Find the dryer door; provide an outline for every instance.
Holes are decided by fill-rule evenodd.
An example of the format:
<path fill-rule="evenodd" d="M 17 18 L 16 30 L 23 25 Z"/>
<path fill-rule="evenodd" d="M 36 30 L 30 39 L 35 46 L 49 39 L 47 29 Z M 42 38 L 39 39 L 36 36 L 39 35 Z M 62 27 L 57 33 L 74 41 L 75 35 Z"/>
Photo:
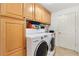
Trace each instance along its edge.
<path fill-rule="evenodd" d="M 48 51 L 48 47 L 47 42 L 44 41 L 40 43 L 35 51 L 35 56 L 46 56 Z"/>
<path fill-rule="evenodd" d="M 53 50 L 55 47 L 55 38 L 52 37 L 51 41 L 50 42 L 51 46 L 50 51 L 54 51 Z"/>

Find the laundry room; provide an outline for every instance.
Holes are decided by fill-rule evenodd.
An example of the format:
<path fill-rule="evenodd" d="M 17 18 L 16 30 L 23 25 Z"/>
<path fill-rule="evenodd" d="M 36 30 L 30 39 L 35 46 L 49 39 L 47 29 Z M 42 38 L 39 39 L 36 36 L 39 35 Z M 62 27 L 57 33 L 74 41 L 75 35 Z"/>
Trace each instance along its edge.
<path fill-rule="evenodd" d="M 78 21 L 79 17 L 79 3 L 0 3 L 0 56 L 79 56 L 79 19 Z"/>
<path fill-rule="evenodd" d="M 41 39 L 44 39 L 42 38 L 44 34 L 45 35 L 49 36 L 48 37 L 47 39 L 48 46 L 48 51 L 47 53 L 46 55 L 49 56 L 79 56 L 79 43 L 78 34 L 79 36 L 78 31 L 78 16 L 79 4 L 75 3 L 41 3 L 41 5 L 49 11 L 51 12 L 50 24 L 46 24 L 48 23 L 44 24 L 43 22 L 40 22 L 39 21 L 35 22 L 39 25 L 37 27 L 36 25 L 36 30 L 35 30 L 37 34 L 36 34 L 37 36 L 35 37 L 40 36 L 38 40 L 34 40 L 36 41 L 34 42 L 38 41 L 37 42 Z M 41 46 L 42 41 L 41 43 L 37 43 L 39 44 L 40 44 L 40 45 L 36 47 L 35 52 L 34 50 L 33 55 L 36 54 L 36 56 L 41 56 L 43 55 L 44 57 L 44 54 L 46 50 L 44 50 L 45 47 L 43 46 L 42 48 L 43 43 Z M 25 30 L 28 32 L 26 33 L 31 32 L 32 37 L 33 39 L 34 34 L 33 32 L 33 36 L 32 33 L 33 31 L 34 33 L 33 29 L 34 31 L 34 26 L 31 31 Z M 31 49 L 33 48 L 29 48 L 28 50 L 27 48 L 27 55 L 31 55 L 29 54 L 28 53 L 30 53 L 29 50 L 30 49 Z M 31 44 L 30 43 L 28 44 L 27 45 Z M 50 43 L 48 43 L 49 42 L 50 40 Z M 39 23 L 37 23 L 37 22 L 39 22 Z M 26 39 L 28 40 L 28 38 Z M 28 43 L 28 41 L 26 42 Z M 35 46 L 37 44 L 34 45 Z M 37 50 L 37 54 L 36 52 Z M 38 34 L 40 35 L 37 35 Z"/>

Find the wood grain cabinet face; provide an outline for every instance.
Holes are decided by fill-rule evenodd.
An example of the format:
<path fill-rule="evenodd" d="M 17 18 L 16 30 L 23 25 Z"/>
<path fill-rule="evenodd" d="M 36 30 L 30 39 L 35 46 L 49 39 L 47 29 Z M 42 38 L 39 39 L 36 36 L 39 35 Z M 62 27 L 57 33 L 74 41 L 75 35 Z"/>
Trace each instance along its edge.
<path fill-rule="evenodd" d="M 19 4 L 13 3 L 14 4 L 10 3 L 12 4 L 6 4 L 6 12 L 11 13 L 13 14 L 22 16 L 22 4 L 17 3 Z"/>
<path fill-rule="evenodd" d="M 50 17 L 51 19 L 51 15 L 42 5 L 38 4 L 35 4 L 35 17 L 36 21 L 38 21 L 42 23 L 50 24 L 50 19 L 51 21 Z"/>
<path fill-rule="evenodd" d="M 24 53 L 26 51 L 22 50 L 18 50 L 18 51 L 13 53 L 7 56 L 25 56 Z"/>
<path fill-rule="evenodd" d="M 45 23 L 50 24 L 51 22 L 51 14 L 47 11 L 43 13 L 45 14 L 44 15 Z"/>
<path fill-rule="evenodd" d="M 22 31 L 23 27 L 22 29 L 23 26 L 21 24 L 15 23 L 13 23 L 9 22 L 11 23 L 7 22 L 6 25 L 6 44 L 7 52 L 9 52 L 13 50 L 18 48 L 22 48 L 22 43 L 23 45 L 22 40 L 22 33 L 23 29 Z"/>
<path fill-rule="evenodd" d="M 42 12 L 40 11 L 42 11 L 41 7 L 42 9 L 41 5 L 37 4 L 35 4 L 35 17 L 36 21 L 41 22 L 42 22 L 42 18 L 41 20 L 42 16 Z"/>
<path fill-rule="evenodd" d="M 41 19 L 42 23 L 46 23 L 47 20 L 46 19 L 47 17 L 45 9 L 42 7 L 41 11 L 42 9 L 41 13 L 42 11 L 42 18 Z"/>
<path fill-rule="evenodd" d="M 33 14 L 35 13 L 34 4 L 32 3 L 25 3 L 24 6 L 24 16 L 29 20 L 34 20 L 35 15 Z"/>
<path fill-rule="evenodd" d="M 51 24 L 51 13 L 49 13 L 48 16 L 47 20 L 48 18 L 48 22 L 46 23 Z"/>
<path fill-rule="evenodd" d="M 3 20 L 3 26 L 2 24 L 3 28 L 2 26 L 3 30 L 3 38 L 4 36 L 3 40 L 5 40 L 2 42 L 6 43 L 2 45 L 5 47 L 4 52 L 5 50 L 4 54 L 7 55 L 13 54 L 11 55 L 16 54 L 14 55 L 18 54 L 17 55 L 20 53 L 21 54 L 20 52 L 16 52 L 25 48 L 24 43 L 24 21 L 19 20 L 10 18 L 5 18 L 1 20 Z"/>
<path fill-rule="evenodd" d="M 14 17 L 20 18 L 23 17 L 23 4 L 21 3 L 2 3 L 1 6 L 1 13 L 4 15 Z"/>

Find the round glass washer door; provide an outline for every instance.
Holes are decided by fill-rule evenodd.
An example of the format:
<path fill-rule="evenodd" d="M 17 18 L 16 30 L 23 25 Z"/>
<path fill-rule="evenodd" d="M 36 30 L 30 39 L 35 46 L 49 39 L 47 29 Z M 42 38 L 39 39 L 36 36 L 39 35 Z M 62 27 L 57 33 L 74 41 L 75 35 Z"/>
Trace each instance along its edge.
<path fill-rule="evenodd" d="M 35 56 L 46 56 L 48 52 L 48 47 L 47 42 L 44 41 L 40 44 L 39 45 L 35 51 Z"/>

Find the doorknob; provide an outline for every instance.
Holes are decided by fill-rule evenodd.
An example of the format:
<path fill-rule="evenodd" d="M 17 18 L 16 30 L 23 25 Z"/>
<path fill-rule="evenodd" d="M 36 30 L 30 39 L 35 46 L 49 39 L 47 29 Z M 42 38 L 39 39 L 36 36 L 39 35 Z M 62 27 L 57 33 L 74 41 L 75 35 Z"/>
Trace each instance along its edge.
<path fill-rule="evenodd" d="M 58 34 L 61 34 L 61 32 L 58 32 Z"/>

